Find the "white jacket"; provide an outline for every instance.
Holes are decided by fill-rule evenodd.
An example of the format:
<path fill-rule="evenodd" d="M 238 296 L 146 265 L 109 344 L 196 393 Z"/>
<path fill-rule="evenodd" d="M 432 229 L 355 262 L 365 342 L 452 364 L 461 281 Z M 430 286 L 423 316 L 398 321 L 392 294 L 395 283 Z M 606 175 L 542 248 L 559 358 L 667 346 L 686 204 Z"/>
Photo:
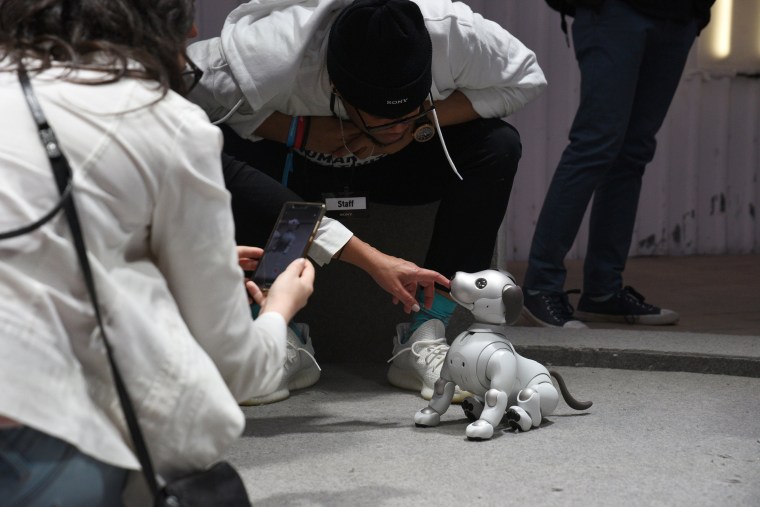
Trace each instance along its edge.
<path fill-rule="evenodd" d="M 89 86 L 51 79 L 58 69 L 33 78 L 35 91 L 73 169 L 74 192 L 110 340 L 136 409 L 158 472 L 168 479 L 215 462 L 244 429 L 244 417 L 236 401 L 273 391 L 281 380 L 286 346 L 286 323 L 280 314 L 268 313 L 253 322 L 244 292 L 242 271 L 237 263 L 229 194 L 224 188 L 221 167 L 221 134 L 200 108 L 172 92 L 160 100 L 155 85 L 127 78 L 112 84 Z M 31 234 L 0 242 L 0 414 L 67 441 L 94 458 L 123 468 L 139 468 L 128 435 L 65 216 L 61 214 Z M 15 72 L 0 62 L 0 172 L 0 232 L 18 228 L 42 216 L 59 199 L 53 176 Z"/>
<path fill-rule="evenodd" d="M 340 10 L 353 0 L 251 0 L 232 11 L 225 21 L 221 36 L 191 44 L 187 54 L 205 73 L 189 98 L 201 106 L 215 122 L 231 114 L 224 122 L 244 138 L 259 140 L 253 131 L 275 111 L 290 115 L 330 116 L 330 85 L 325 62 L 329 28 Z M 501 118 L 509 116 L 540 94 L 547 84 L 534 53 L 501 26 L 475 13 L 465 3 L 446 0 L 415 0 L 421 10 L 432 41 L 432 95 L 434 100 L 444 99 L 457 89 L 468 97 L 477 113 L 483 118 Z"/>

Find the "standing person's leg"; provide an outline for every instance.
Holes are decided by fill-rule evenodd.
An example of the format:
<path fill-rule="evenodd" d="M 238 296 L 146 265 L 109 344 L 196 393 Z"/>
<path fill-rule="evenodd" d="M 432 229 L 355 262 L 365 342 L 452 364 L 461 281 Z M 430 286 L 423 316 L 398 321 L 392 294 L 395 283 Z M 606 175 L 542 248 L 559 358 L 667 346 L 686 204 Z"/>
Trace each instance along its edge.
<path fill-rule="evenodd" d="M 620 152 L 633 105 L 639 66 L 643 58 L 644 40 L 635 38 L 636 31 L 631 29 L 632 19 L 619 0 L 604 2 L 600 10 L 579 7 L 572 27 L 574 46 L 581 74 L 581 92 L 580 103 L 569 136 L 570 142 L 564 151 L 551 182 L 534 232 L 524 284 L 526 295 L 526 316 L 536 324 L 563 327 L 583 327 L 571 317 L 573 310 L 563 292 L 566 275 L 564 260 L 576 237 L 585 212 L 593 194 Z"/>
<path fill-rule="evenodd" d="M 679 320 L 677 313 L 644 302 L 644 297 L 632 289 L 623 287 L 622 277 L 631 244 L 644 170 L 654 156 L 656 147 L 656 135 L 664 120 L 678 85 L 689 52 L 697 33 L 697 22 L 681 23 L 665 20 L 650 19 L 643 23 L 642 34 L 646 41 L 644 57 L 640 69 L 633 111 L 621 153 L 608 174 L 596 190 L 590 218 L 589 252 L 584 265 L 584 290 L 576 315 L 580 320 L 638 323 L 652 325 L 673 324 Z"/>
<path fill-rule="evenodd" d="M 622 289 L 622 275 L 631 244 L 643 175 L 646 166 L 654 157 L 656 146 L 656 136 L 666 116 L 680 80 L 687 57 L 696 35 L 696 22 L 684 23 L 651 19 L 642 24 L 640 38 L 645 39 L 645 48 L 639 71 L 634 104 L 623 146 L 611 169 L 596 189 L 590 217 L 589 251 L 584 267 L 584 293 L 595 295 L 610 294 Z"/>

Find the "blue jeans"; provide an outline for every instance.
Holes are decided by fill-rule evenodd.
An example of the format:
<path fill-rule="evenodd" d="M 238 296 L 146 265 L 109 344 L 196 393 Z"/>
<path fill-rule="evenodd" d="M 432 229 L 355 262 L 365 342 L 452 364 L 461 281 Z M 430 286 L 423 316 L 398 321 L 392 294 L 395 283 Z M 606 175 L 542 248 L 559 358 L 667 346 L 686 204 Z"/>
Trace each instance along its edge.
<path fill-rule="evenodd" d="M 105 464 L 79 452 L 76 448 L 61 440 L 27 427 L 0 430 L 0 505 L 7 507 L 17 506 L 30 507 L 70 506 L 74 507 L 97 506 L 119 506 L 128 471 Z"/>
<path fill-rule="evenodd" d="M 550 185 L 534 233 L 523 288 L 548 292 L 563 292 L 566 276 L 564 259 L 575 239 L 592 195 L 587 254 L 584 263 L 583 292 L 590 295 L 610 294 L 622 288 L 622 276 L 631 243 L 644 169 L 654 156 L 656 145 L 655 136 L 663 122 L 679 82 L 690 49 L 697 34 L 697 21 L 679 22 L 648 17 L 621 0 L 606 0 L 598 10 L 578 6 L 572 29 L 575 51 L 581 74 L 581 100 L 569 136 L 569 144 L 564 151 Z"/>

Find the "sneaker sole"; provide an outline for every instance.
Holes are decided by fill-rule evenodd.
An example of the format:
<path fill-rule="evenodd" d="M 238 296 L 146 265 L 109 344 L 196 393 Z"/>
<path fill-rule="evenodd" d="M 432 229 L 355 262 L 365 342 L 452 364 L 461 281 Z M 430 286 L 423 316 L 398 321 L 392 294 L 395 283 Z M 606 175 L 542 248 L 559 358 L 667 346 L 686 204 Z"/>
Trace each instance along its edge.
<path fill-rule="evenodd" d="M 567 329 L 586 329 L 589 327 L 584 324 L 578 320 L 569 321 L 562 326 L 553 325 L 546 322 L 536 317 L 525 307 L 523 307 L 521 315 L 527 321 L 535 326 L 540 327 L 558 328 Z M 577 313 L 573 316 L 577 317 Z"/>
<path fill-rule="evenodd" d="M 312 364 L 311 366 L 299 371 L 293 378 L 289 379 L 287 387 L 282 388 L 272 393 L 262 397 L 252 398 L 239 403 L 242 406 L 256 406 L 274 403 L 287 399 L 290 395 L 290 391 L 302 389 L 312 386 L 319 380 L 321 373 L 317 366 Z"/>
<path fill-rule="evenodd" d="M 422 398 L 426 400 L 431 400 L 433 395 L 433 389 L 427 386 L 413 373 L 391 364 L 387 375 L 387 379 L 390 384 L 399 388 L 412 391 L 419 391 Z M 466 397 L 473 396 L 470 392 L 460 390 L 460 392 L 454 394 L 451 404 L 460 404 Z"/>
<path fill-rule="evenodd" d="M 293 391 L 294 390 L 304 389 L 313 385 L 320 379 L 321 372 L 313 362 L 310 366 L 299 371 L 293 378 L 289 379 L 288 386 L 289 390 Z"/>
<path fill-rule="evenodd" d="M 253 398 L 243 401 L 238 404 L 241 406 L 257 406 L 274 403 L 280 401 L 287 399 L 290 395 L 289 388 L 282 388 L 268 395 L 261 397 Z"/>
<path fill-rule="evenodd" d="M 602 314 L 579 311 L 575 311 L 574 317 L 581 321 L 587 322 L 610 323 L 616 323 L 646 325 L 671 325 L 677 323 L 680 317 L 677 313 L 671 311 L 667 311 L 657 315 L 633 315 L 629 316 Z"/>

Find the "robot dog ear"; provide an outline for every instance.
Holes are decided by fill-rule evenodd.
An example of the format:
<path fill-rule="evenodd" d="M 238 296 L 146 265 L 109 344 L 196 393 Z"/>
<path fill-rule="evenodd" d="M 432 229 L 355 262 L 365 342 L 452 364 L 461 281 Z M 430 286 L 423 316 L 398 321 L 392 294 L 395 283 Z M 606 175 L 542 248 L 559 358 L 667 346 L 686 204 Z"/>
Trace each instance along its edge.
<path fill-rule="evenodd" d="M 516 285 L 505 285 L 502 290 L 502 301 L 504 305 L 504 316 L 507 325 L 511 325 L 517 321 L 521 313 L 523 305 L 523 293 L 520 287 Z"/>

